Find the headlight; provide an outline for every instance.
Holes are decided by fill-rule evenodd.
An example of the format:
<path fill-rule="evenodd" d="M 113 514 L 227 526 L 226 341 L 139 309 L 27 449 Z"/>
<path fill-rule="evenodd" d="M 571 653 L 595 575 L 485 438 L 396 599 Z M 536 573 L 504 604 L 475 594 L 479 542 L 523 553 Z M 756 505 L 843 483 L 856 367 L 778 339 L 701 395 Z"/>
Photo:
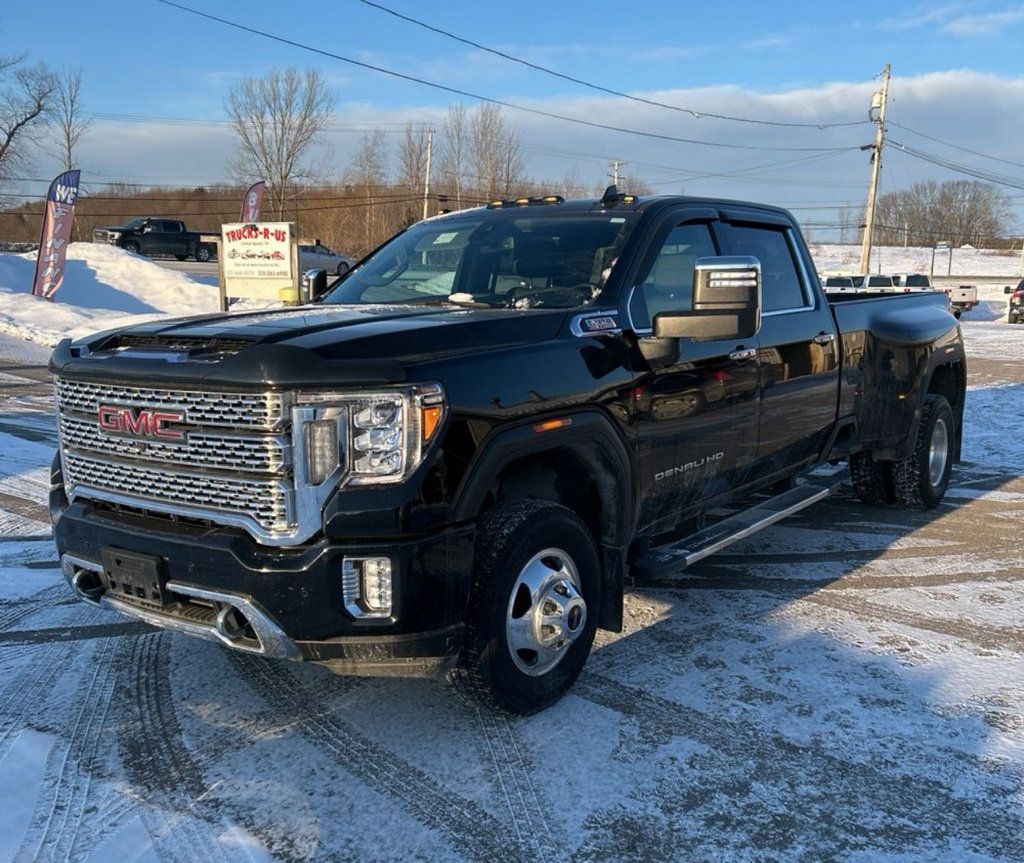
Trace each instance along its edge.
<path fill-rule="evenodd" d="M 420 464 L 425 446 L 434 436 L 443 419 L 445 407 L 444 394 L 439 384 L 429 384 L 412 387 L 348 395 L 334 394 L 300 396 L 295 418 L 296 439 L 303 450 L 296 454 L 301 463 L 296 467 L 305 474 L 305 485 L 319 485 L 337 475 L 343 476 L 345 484 L 361 485 L 401 482 Z"/>

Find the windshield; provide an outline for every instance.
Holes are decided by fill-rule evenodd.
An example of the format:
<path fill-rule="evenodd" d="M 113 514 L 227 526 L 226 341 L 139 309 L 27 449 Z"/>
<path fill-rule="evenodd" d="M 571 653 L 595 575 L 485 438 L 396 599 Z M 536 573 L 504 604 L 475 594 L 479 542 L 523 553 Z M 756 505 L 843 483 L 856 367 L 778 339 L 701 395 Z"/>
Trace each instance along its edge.
<path fill-rule="evenodd" d="M 633 216 L 602 213 L 542 214 L 477 210 L 461 218 L 420 223 L 394 238 L 351 272 L 323 301 L 329 303 L 455 303 L 497 308 L 574 307 L 590 302 L 604 283 L 628 233 Z"/>
<path fill-rule="evenodd" d="M 147 218 L 135 218 L 125 223 L 122 227 L 136 229 L 141 227 L 151 220 Z"/>

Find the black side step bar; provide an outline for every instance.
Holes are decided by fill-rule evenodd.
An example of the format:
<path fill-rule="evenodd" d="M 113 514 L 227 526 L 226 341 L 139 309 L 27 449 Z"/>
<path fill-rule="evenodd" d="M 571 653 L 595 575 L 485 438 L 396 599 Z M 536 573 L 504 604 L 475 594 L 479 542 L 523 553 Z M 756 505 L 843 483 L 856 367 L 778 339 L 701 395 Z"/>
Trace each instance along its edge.
<path fill-rule="evenodd" d="M 849 471 L 844 469 L 827 475 L 813 475 L 806 478 L 793 488 L 724 519 L 681 540 L 650 550 L 631 567 L 638 578 L 670 575 L 803 509 L 828 496 L 849 480 Z"/>

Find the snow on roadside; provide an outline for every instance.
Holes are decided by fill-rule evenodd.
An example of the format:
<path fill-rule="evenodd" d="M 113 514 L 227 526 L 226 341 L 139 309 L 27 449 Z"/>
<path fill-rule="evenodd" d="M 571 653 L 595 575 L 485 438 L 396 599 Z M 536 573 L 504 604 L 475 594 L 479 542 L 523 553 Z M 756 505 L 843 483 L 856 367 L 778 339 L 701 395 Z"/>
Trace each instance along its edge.
<path fill-rule="evenodd" d="M 36 255 L 0 254 L 0 333 L 51 347 L 62 338 L 155 318 L 215 312 L 219 303 L 216 287 L 192 279 L 183 273 L 163 268 L 149 260 L 114 247 L 87 243 L 70 244 L 64 282 L 53 303 L 32 296 L 30 292 Z"/>
<path fill-rule="evenodd" d="M 952 267 L 948 266 L 948 252 L 936 251 L 935 256 L 935 274 L 944 276 L 951 269 L 951 275 L 989 276 L 1010 280 L 1020 280 L 1020 253 L 989 249 L 966 249 L 958 248 L 953 250 Z M 928 247 L 908 247 L 874 246 L 871 262 L 871 272 L 893 273 L 928 273 L 932 265 L 932 249 Z M 861 245 L 811 244 L 810 249 L 819 273 L 830 272 L 859 272 Z"/>

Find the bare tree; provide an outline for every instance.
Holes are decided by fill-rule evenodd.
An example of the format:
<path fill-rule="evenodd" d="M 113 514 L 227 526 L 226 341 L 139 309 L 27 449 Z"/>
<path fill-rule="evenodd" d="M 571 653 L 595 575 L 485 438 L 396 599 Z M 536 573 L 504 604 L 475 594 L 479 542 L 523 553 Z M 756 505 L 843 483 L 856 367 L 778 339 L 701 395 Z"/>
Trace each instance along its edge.
<path fill-rule="evenodd" d="M 44 64 L 26 65 L 23 57 L 19 56 L 0 57 L 0 182 L 29 167 L 31 144 L 50 116 L 59 84 L 57 76 Z"/>
<path fill-rule="evenodd" d="M 76 164 L 75 153 L 78 143 L 91 126 L 91 122 L 83 116 L 81 89 L 82 71 L 80 67 L 73 69 L 67 69 L 60 75 L 53 112 L 55 125 L 59 134 L 57 145 L 57 152 L 65 170 L 71 170 Z"/>
<path fill-rule="evenodd" d="M 383 237 L 384 230 L 383 207 L 372 200 L 374 196 L 379 196 L 387 181 L 388 155 L 388 144 L 386 136 L 379 128 L 363 135 L 346 176 L 348 183 L 360 192 L 365 204 L 364 208 L 364 226 L 363 247 L 364 251 L 374 248 Z"/>
<path fill-rule="evenodd" d="M 426 168 L 428 144 L 428 131 L 422 127 L 417 127 L 410 123 L 406 125 L 398 149 L 398 184 L 407 188 L 411 194 L 415 194 L 423 189 L 426 175 Z"/>
<path fill-rule="evenodd" d="M 294 186 L 320 179 L 311 159 L 311 149 L 332 117 L 334 101 L 320 72 L 309 68 L 303 74 L 293 68 L 273 70 L 261 78 L 246 78 L 228 96 L 225 107 L 239 140 L 239 153 L 229 168 L 239 181 L 266 180 L 271 198 L 277 210 L 278 218 L 283 219 L 289 194 L 295 194 Z"/>
<path fill-rule="evenodd" d="M 955 244 L 989 245 L 1007 234 L 1010 208 L 1008 196 L 996 187 L 986 183 L 970 180 L 952 180 L 940 183 L 933 181 L 917 183 L 908 189 L 883 195 L 878 199 L 875 241 L 880 244 L 899 245 L 906 243 L 917 245 L 932 245 L 940 239 Z"/>
<path fill-rule="evenodd" d="M 522 184 L 524 177 L 524 165 L 518 133 L 513 125 L 505 119 L 500 106 L 487 103 L 478 106 L 470 120 L 470 137 L 471 143 L 470 164 L 478 190 L 487 198 L 508 197 Z"/>
<path fill-rule="evenodd" d="M 440 185 L 455 199 L 456 207 L 460 209 L 467 179 L 470 148 L 470 125 L 465 106 L 459 103 L 450 106 L 441 130 L 442 140 L 439 162 Z"/>

